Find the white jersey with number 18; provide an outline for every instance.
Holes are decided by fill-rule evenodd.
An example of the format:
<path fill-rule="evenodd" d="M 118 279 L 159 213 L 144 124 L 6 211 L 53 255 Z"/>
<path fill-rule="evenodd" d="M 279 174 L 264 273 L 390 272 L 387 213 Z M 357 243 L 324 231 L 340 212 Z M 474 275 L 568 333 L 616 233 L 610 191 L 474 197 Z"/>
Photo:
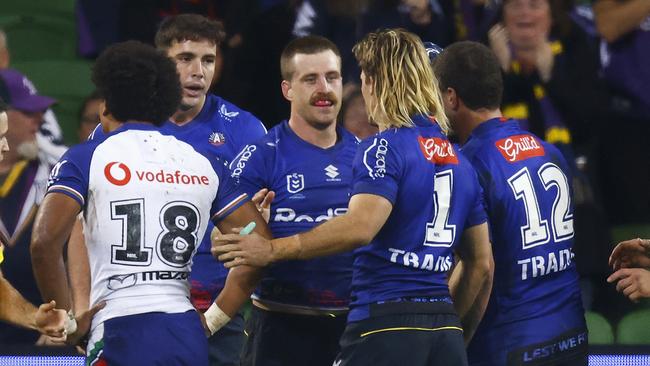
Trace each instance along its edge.
<path fill-rule="evenodd" d="M 229 176 L 228 170 L 218 158 L 211 159 L 195 151 L 193 147 L 171 136 L 164 136 L 152 125 L 140 123 L 126 123 L 101 141 L 89 141 L 70 149 L 52 170 L 48 191 L 65 194 L 78 201 L 83 210 L 85 238 L 91 271 L 91 305 L 103 300 L 108 304 L 93 318 L 93 328 L 104 321 L 115 317 L 152 312 L 178 313 L 193 309 L 189 299 L 189 275 L 192 259 L 211 219 L 216 222 L 244 203 L 247 195 L 240 193 Z"/>

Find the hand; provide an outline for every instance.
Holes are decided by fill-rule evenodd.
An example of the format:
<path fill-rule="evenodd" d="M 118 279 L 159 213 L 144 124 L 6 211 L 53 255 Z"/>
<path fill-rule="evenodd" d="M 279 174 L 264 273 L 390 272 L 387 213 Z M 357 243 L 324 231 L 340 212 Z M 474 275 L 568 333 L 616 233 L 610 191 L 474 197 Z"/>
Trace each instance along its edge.
<path fill-rule="evenodd" d="M 650 271 L 640 268 L 625 268 L 617 271 L 608 277 L 607 281 L 610 283 L 617 281 L 616 286 L 617 291 L 621 292 L 633 302 L 637 302 L 642 298 L 650 297 Z"/>
<path fill-rule="evenodd" d="M 630 268 L 635 267 L 650 268 L 650 240 L 637 238 L 637 239 L 628 240 L 620 243 L 614 248 L 609 258 L 609 263 L 615 271 L 621 268 Z"/>
<path fill-rule="evenodd" d="M 535 64 L 538 74 L 543 82 L 547 82 L 551 79 L 554 62 L 554 56 L 551 48 L 551 44 L 546 37 L 544 39 L 539 41 L 535 54 Z"/>
<path fill-rule="evenodd" d="M 39 332 L 54 339 L 59 339 L 62 343 L 65 339 L 65 325 L 68 317 L 66 311 L 61 309 L 56 309 L 56 302 L 53 300 L 48 303 L 40 305 L 35 314 L 35 324 Z"/>
<path fill-rule="evenodd" d="M 51 337 L 47 335 L 43 334 L 36 340 L 35 345 L 38 346 L 66 346 L 66 341 L 64 336 L 62 337 Z M 66 319 L 67 317 L 67 312 L 66 314 Z"/>
<path fill-rule="evenodd" d="M 488 38 L 490 47 L 496 56 L 500 64 L 503 71 L 509 70 L 512 58 L 512 56 L 509 45 L 509 36 L 507 31 L 501 23 L 498 23 L 489 30 L 488 34 Z"/>
<path fill-rule="evenodd" d="M 270 190 L 266 188 L 264 188 L 259 191 L 253 196 L 252 201 L 256 206 L 258 210 L 261 214 L 265 221 L 268 223 L 270 218 L 270 206 L 275 196 L 275 192 Z"/>
<path fill-rule="evenodd" d="M 83 312 L 75 317 L 77 324 L 77 330 L 73 333 L 67 335 L 66 343 L 72 345 L 78 344 L 81 339 L 87 334 L 90 328 L 91 322 L 94 315 L 99 311 L 105 307 L 106 303 L 102 301 L 91 308 Z"/>
<path fill-rule="evenodd" d="M 211 251 L 214 257 L 217 257 L 219 261 L 224 262 L 224 267 L 229 268 L 244 265 L 263 267 L 273 262 L 273 247 L 271 241 L 266 239 L 255 233 L 243 236 L 235 234 L 229 234 L 216 237 L 212 237 L 212 246 Z"/>

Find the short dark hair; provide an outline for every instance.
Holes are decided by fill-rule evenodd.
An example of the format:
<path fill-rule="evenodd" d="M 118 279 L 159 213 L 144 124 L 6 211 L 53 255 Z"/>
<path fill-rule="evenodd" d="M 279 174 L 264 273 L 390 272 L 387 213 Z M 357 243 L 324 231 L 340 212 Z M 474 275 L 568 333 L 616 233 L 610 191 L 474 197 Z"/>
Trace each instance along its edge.
<path fill-rule="evenodd" d="M 162 21 L 155 36 L 155 44 L 157 48 L 165 50 L 171 47 L 173 42 L 180 42 L 188 40 L 193 41 L 201 41 L 205 40 L 217 46 L 225 39 L 225 33 L 223 24 L 221 22 L 209 19 L 201 15 L 195 14 L 182 14 L 169 17 Z"/>
<path fill-rule="evenodd" d="M 105 102 L 107 111 L 117 120 L 123 122 L 131 120 L 152 123 L 159 126 L 165 121 L 176 111 L 181 99 L 181 89 L 175 63 L 162 52 L 146 44 L 136 41 L 128 41 L 110 46 L 98 57 L 93 68 L 92 79 L 101 97 Z"/>
<path fill-rule="evenodd" d="M 98 91 L 99 90 L 94 90 L 92 93 L 85 97 L 78 112 L 78 117 L 79 125 L 81 125 L 87 121 L 83 121 L 83 119 L 84 115 L 83 115 L 86 108 L 89 103 L 96 100 L 101 100 L 102 98 Z M 98 123 L 100 121 L 93 121 Z"/>
<path fill-rule="evenodd" d="M 434 73 L 439 80 L 440 88 L 443 93 L 448 88 L 453 88 L 458 96 L 469 109 L 476 110 L 481 108 L 496 109 L 500 107 L 503 90 L 503 83 L 500 65 L 492 51 L 488 47 L 476 42 L 464 41 L 455 43 L 445 48 L 443 52 L 434 60 L 433 65 Z"/>
<path fill-rule="evenodd" d="M 340 60 L 341 58 L 340 51 L 336 45 L 325 37 L 311 35 L 297 38 L 289 42 L 284 49 L 281 55 L 280 62 L 282 79 L 287 80 L 291 80 L 295 71 L 291 61 L 296 54 L 305 54 L 309 55 L 319 53 L 324 51 L 331 50 Z"/>

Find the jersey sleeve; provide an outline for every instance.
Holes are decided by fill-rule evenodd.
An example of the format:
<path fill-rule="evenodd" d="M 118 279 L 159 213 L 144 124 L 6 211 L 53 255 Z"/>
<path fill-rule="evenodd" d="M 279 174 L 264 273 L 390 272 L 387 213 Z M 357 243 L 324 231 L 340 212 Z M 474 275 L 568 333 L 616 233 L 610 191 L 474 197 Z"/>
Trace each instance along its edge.
<path fill-rule="evenodd" d="M 232 177 L 239 185 L 240 189 L 251 197 L 262 188 L 269 188 L 268 177 L 265 158 L 272 155 L 273 151 L 263 151 L 265 145 L 261 144 L 255 144 L 253 145 L 246 145 L 230 164 L 230 168 Z"/>
<path fill-rule="evenodd" d="M 397 196 L 399 186 L 399 182 L 402 175 L 403 164 L 398 152 L 396 150 L 398 146 L 381 136 L 377 136 L 363 141 L 360 145 L 355 156 L 353 164 L 353 174 L 351 195 L 366 193 L 382 196 L 394 204 Z"/>
<path fill-rule="evenodd" d="M 245 139 L 241 144 L 250 144 L 255 142 L 267 134 L 267 130 L 263 123 L 256 117 L 252 113 L 246 112 L 243 116 L 245 122 L 244 124 L 246 128 L 246 133 L 244 133 Z"/>
<path fill-rule="evenodd" d="M 240 189 L 235 180 L 230 176 L 230 172 L 226 164 L 221 160 L 215 157 L 210 160 L 214 170 L 219 178 L 219 185 L 217 190 L 217 194 L 212 204 L 211 211 L 212 222 L 215 224 L 229 215 L 246 202 L 249 201 L 248 195 Z"/>
<path fill-rule="evenodd" d="M 55 192 L 65 194 L 78 202 L 82 208 L 84 206 L 88 191 L 89 172 L 91 159 L 94 149 L 91 149 L 91 144 L 81 144 L 70 148 L 52 168 L 48 181 L 47 194 Z"/>
<path fill-rule="evenodd" d="M 470 208 L 465 224 L 466 228 L 481 224 L 487 221 L 488 219 L 486 211 L 486 207 L 484 197 L 484 191 L 479 183 L 477 174 L 471 166 L 470 166 L 473 192 L 474 196 L 470 204 Z"/>

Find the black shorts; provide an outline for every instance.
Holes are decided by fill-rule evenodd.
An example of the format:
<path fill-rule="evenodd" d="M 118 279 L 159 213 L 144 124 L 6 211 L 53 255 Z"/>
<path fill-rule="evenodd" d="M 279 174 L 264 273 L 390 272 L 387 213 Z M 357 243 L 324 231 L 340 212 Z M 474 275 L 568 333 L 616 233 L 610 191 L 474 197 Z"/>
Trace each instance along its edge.
<path fill-rule="evenodd" d="M 248 336 L 242 353 L 241 366 L 248 366 L 331 366 L 336 356 L 339 352 L 339 340 L 345 327 L 347 316 L 320 316 L 298 315 L 267 311 L 253 306 L 245 327 L 245 332 Z"/>
<path fill-rule="evenodd" d="M 371 306 L 371 317 L 364 320 L 348 324 L 341 339 L 341 352 L 333 365 L 338 366 L 391 366 L 398 365 L 421 366 L 427 365 L 454 366 L 467 365 L 467 357 L 460 322 L 451 304 L 436 304 L 429 312 L 425 308 L 433 304 L 408 304 L 401 303 L 376 305 L 374 313 Z M 412 312 L 401 312 L 400 309 Z M 411 305 L 417 305 L 408 310 Z"/>

